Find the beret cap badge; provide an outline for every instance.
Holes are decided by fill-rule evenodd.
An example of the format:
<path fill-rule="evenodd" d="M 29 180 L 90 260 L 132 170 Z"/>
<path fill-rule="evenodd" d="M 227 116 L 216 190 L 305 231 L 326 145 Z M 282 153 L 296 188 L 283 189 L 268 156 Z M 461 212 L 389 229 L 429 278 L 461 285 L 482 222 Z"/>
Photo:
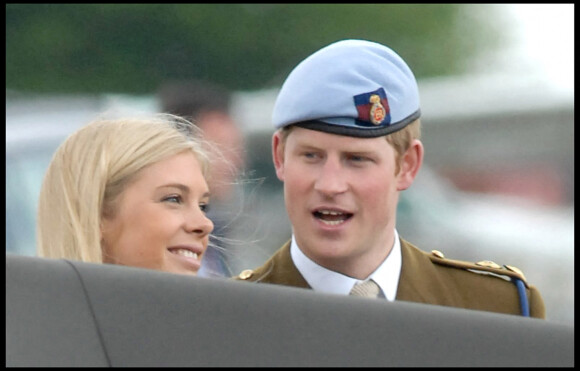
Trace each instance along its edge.
<path fill-rule="evenodd" d="M 369 101 L 373 104 L 370 111 L 370 119 L 372 123 L 376 125 L 380 125 L 384 119 L 386 115 L 386 111 L 382 104 L 381 103 L 380 98 L 378 95 L 374 94 L 369 98 Z"/>
<path fill-rule="evenodd" d="M 356 107 L 358 115 L 355 123 L 360 126 L 376 126 L 389 125 L 391 121 L 389 104 L 387 98 L 386 93 L 382 87 L 374 91 L 361 94 L 354 96 L 354 103 Z"/>

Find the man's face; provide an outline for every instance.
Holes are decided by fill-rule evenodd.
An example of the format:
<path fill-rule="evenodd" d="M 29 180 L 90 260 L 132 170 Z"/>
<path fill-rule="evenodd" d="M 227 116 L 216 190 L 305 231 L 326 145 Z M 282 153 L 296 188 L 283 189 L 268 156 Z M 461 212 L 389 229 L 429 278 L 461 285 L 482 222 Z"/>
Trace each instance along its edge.
<path fill-rule="evenodd" d="M 384 137 L 372 138 L 357 138 L 337 135 L 294 127 L 283 146 L 278 132 L 273 139 L 274 160 L 278 178 L 283 181 L 286 207 L 298 245 L 307 256 L 322 266 L 352 276 L 360 275 L 368 267 L 373 266 L 371 272 L 386 258 L 392 246 L 395 223 L 395 216 L 399 190 L 404 188 L 400 173 L 395 175 L 396 163 L 396 152 Z"/>

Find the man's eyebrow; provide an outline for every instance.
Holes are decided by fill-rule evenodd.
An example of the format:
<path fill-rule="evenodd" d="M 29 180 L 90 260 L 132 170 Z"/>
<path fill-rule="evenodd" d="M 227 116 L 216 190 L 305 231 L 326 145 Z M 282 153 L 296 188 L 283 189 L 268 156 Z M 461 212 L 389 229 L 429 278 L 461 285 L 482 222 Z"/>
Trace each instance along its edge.
<path fill-rule="evenodd" d="M 350 150 L 345 150 L 344 152 L 348 154 L 365 155 L 369 156 L 375 154 L 376 152 L 377 151 L 362 149 L 354 149 Z"/>
<path fill-rule="evenodd" d="M 315 147 L 316 145 L 315 143 L 307 142 L 303 142 L 299 143 L 296 143 L 296 147 L 300 147 L 298 148 L 305 147 Z"/>
<path fill-rule="evenodd" d="M 376 150 L 371 149 L 369 150 L 368 148 L 361 146 L 362 147 L 346 148 L 341 148 L 340 152 L 348 154 L 370 155 L 376 152 Z M 310 144 L 303 143 L 305 144 L 299 144 L 295 147 L 300 150 L 326 150 L 321 148 L 315 144 Z"/>

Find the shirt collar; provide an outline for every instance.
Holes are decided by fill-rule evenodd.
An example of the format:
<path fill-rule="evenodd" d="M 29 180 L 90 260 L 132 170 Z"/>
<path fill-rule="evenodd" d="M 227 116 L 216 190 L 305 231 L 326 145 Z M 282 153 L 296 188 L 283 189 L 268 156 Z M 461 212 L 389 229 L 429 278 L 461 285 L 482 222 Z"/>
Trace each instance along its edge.
<path fill-rule="evenodd" d="M 316 291 L 335 294 L 348 295 L 354 284 L 361 281 L 356 279 L 328 269 L 319 265 L 306 256 L 299 248 L 293 234 L 290 249 L 291 257 L 296 267 L 311 287 Z M 396 229 L 394 232 L 394 243 L 390 253 L 374 272 L 369 275 L 364 281 L 372 279 L 378 284 L 387 300 L 392 301 L 395 299 L 402 264 L 400 240 Z"/>

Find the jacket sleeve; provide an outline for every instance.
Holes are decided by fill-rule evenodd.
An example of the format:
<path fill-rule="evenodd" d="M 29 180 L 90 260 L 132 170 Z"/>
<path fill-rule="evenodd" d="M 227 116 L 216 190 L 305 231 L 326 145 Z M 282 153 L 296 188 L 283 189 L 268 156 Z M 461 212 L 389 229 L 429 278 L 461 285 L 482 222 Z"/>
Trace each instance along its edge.
<path fill-rule="evenodd" d="M 546 318 L 545 305 L 542 297 L 538 289 L 534 286 L 530 284 L 529 291 L 529 300 L 530 316 L 535 318 L 544 319 Z"/>

